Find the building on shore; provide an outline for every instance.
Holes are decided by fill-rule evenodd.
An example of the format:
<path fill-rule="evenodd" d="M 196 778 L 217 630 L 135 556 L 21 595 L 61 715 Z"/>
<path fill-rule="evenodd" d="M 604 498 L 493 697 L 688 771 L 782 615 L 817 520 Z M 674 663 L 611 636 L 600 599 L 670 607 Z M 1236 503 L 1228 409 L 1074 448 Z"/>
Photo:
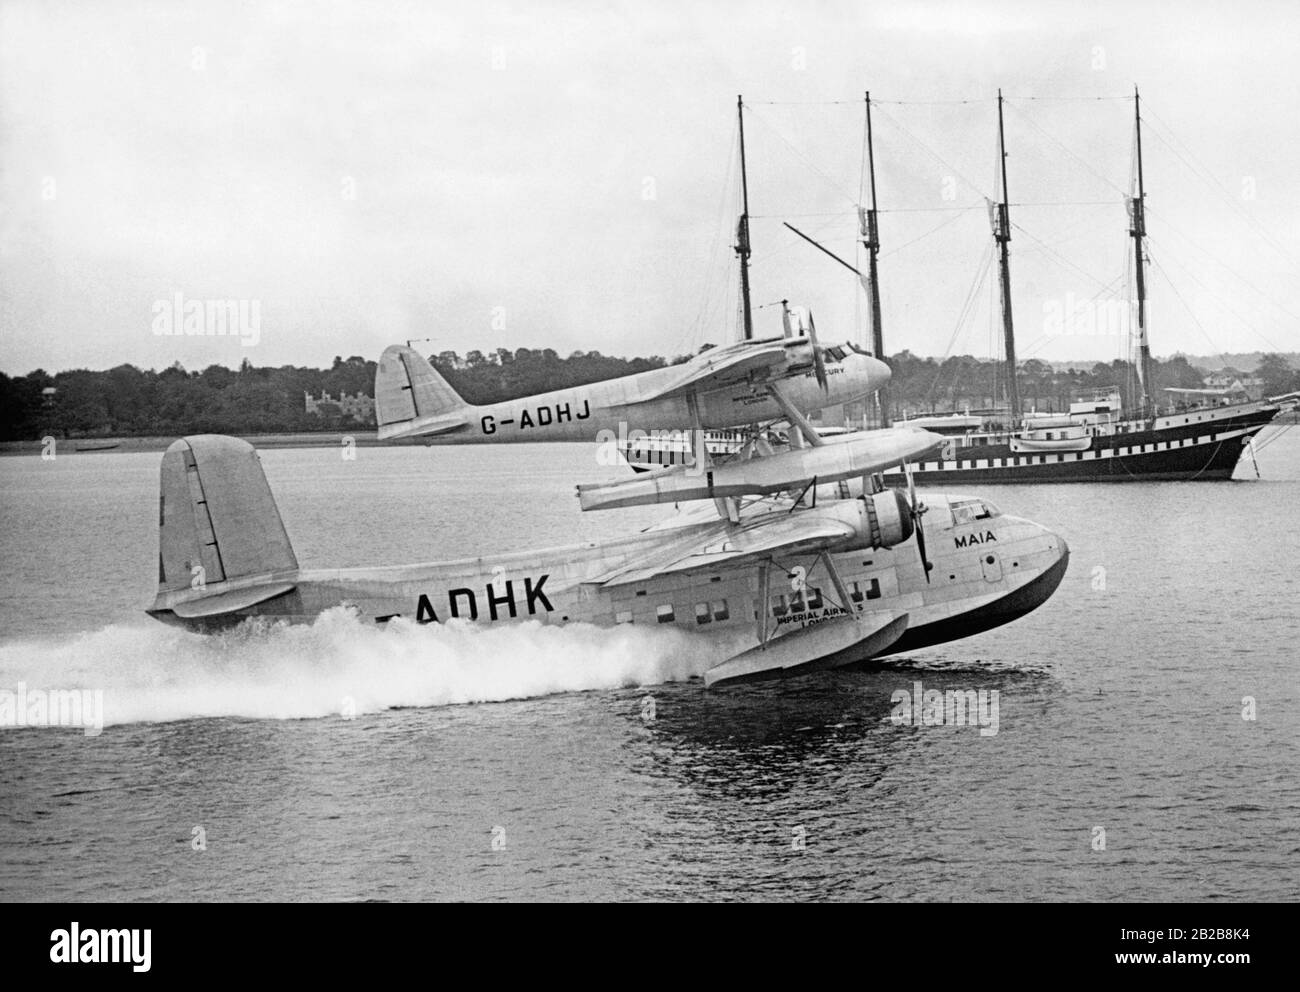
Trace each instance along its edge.
<path fill-rule="evenodd" d="M 360 424 L 375 425 L 375 404 L 373 398 L 361 392 L 350 395 L 342 392 L 337 399 L 323 389 L 319 398 L 313 397 L 310 392 L 305 392 L 305 409 L 308 414 L 319 416 L 325 415 L 330 411 L 321 409 L 323 406 L 330 405 L 338 408 L 343 417 L 352 419 Z"/>

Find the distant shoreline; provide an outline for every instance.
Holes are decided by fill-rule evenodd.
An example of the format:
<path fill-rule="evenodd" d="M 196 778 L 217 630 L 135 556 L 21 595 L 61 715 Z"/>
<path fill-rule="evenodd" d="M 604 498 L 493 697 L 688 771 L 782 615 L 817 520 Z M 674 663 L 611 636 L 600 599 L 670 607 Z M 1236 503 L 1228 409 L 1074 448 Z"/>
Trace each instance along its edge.
<path fill-rule="evenodd" d="M 303 432 L 239 435 L 257 448 L 291 448 L 340 447 L 345 437 L 353 438 L 357 447 L 369 447 L 403 445 L 423 445 L 425 440 L 419 438 L 380 442 L 374 430 L 357 431 Z M 55 454 L 103 454 L 163 451 L 181 435 L 163 436 L 72 438 L 56 439 Z M 41 455 L 45 447 L 41 440 L 0 442 L 0 456 Z"/>
<path fill-rule="evenodd" d="M 332 432 L 295 432 L 237 435 L 260 449 L 287 448 L 341 447 L 344 437 L 352 437 L 358 447 L 426 446 L 430 443 L 421 437 L 380 442 L 375 431 L 336 431 Z M 137 437 L 109 437 L 56 439 L 56 453 L 89 455 L 164 451 L 179 435 Z M 0 456 L 41 455 L 45 447 L 41 440 L 0 442 Z M 1300 409 L 1277 417 L 1269 426 L 1286 426 L 1300 423 Z"/>

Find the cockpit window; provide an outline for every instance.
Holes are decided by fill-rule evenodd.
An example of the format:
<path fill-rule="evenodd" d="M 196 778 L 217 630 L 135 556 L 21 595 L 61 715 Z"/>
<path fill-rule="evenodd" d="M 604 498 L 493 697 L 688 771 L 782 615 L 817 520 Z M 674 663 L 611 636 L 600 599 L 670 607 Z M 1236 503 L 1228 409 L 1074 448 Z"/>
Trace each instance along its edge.
<path fill-rule="evenodd" d="M 954 524 L 958 526 L 967 523 L 1000 515 L 1000 511 L 992 504 L 982 499 L 961 499 L 952 501 L 951 508 Z"/>
<path fill-rule="evenodd" d="M 845 359 L 847 353 L 843 347 L 837 346 L 825 349 L 825 353 L 832 361 L 841 362 Z"/>
<path fill-rule="evenodd" d="M 852 351 L 860 355 L 871 357 L 873 357 L 871 352 L 852 342 L 848 342 L 847 345 Z"/>

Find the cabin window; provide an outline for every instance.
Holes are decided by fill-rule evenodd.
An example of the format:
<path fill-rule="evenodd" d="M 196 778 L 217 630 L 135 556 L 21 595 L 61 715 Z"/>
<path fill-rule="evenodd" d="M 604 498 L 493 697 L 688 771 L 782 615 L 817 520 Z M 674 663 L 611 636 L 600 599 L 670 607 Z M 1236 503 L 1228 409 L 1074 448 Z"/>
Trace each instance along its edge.
<path fill-rule="evenodd" d="M 675 619 L 674 608 L 672 604 L 665 604 L 657 607 L 656 612 L 657 618 L 659 623 L 672 623 Z"/>
<path fill-rule="evenodd" d="M 712 618 L 710 611 L 709 603 L 695 603 L 695 615 L 697 624 L 705 624 L 711 622 Z"/>
<path fill-rule="evenodd" d="M 803 612 L 805 608 L 803 591 L 801 590 L 792 594 L 790 598 L 790 608 L 793 613 Z"/>
<path fill-rule="evenodd" d="M 775 617 L 781 617 L 787 614 L 788 610 L 785 596 L 781 593 L 772 598 L 772 612 Z"/>
<path fill-rule="evenodd" d="M 729 611 L 727 601 L 725 600 L 712 601 L 711 605 L 714 619 L 721 622 L 729 619 Z"/>
<path fill-rule="evenodd" d="M 616 623 L 631 623 L 633 615 L 631 610 L 621 610 L 616 613 Z"/>
<path fill-rule="evenodd" d="M 823 605 L 822 593 L 819 587 L 809 587 L 808 609 L 813 610 L 820 609 Z"/>
<path fill-rule="evenodd" d="M 861 603 L 864 599 L 877 599 L 881 596 L 879 580 L 874 577 L 861 583 L 854 581 L 852 585 L 851 599 L 857 603 Z"/>

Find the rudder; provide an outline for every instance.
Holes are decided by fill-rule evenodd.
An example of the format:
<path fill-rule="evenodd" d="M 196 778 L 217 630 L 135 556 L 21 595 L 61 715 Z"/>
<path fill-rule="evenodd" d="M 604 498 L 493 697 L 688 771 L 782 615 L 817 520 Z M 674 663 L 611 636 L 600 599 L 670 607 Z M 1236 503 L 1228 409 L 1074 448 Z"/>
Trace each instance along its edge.
<path fill-rule="evenodd" d="M 393 345 L 384 351 L 376 369 L 375 396 L 379 440 L 444 433 L 464 427 L 468 421 L 466 403 L 424 357 L 408 346 Z"/>
<path fill-rule="evenodd" d="M 232 589 L 248 591 L 237 597 L 246 602 L 257 587 L 280 588 L 295 577 L 299 566 L 255 448 L 240 439 L 217 435 L 197 435 L 175 441 L 164 454 L 161 468 L 159 582 L 155 609 L 176 608 L 174 604 L 228 597 Z"/>

